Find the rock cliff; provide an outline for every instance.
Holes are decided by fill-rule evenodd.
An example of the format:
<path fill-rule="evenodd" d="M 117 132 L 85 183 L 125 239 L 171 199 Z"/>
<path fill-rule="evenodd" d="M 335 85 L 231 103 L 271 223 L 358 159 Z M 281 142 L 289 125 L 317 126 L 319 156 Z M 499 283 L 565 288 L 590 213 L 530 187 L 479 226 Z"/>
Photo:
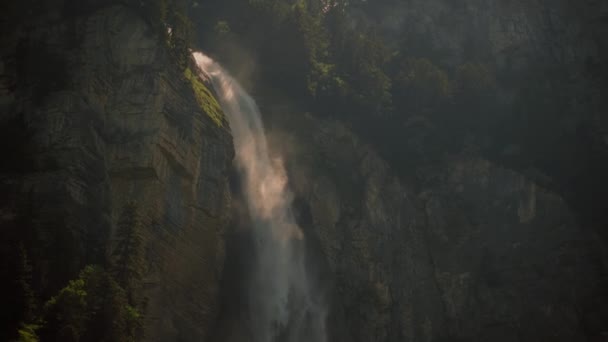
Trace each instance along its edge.
<path fill-rule="evenodd" d="M 38 219 L 32 238 L 35 282 L 45 296 L 54 294 L 86 264 L 103 262 L 106 245 L 110 246 L 118 215 L 127 201 L 137 201 L 144 218 L 146 249 L 146 271 L 143 297 L 147 297 L 145 330 L 147 339 L 162 341 L 175 340 L 200 341 L 214 322 L 217 309 L 219 276 L 223 265 L 224 251 L 222 235 L 225 228 L 230 200 L 227 178 L 233 155 L 232 141 L 227 123 L 212 119 L 198 104 L 190 83 L 169 56 L 166 48 L 137 11 L 121 5 L 91 4 L 63 8 L 56 3 L 49 2 L 32 5 L 29 15 L 3 18 L 2 52 L 0 62 L 3 150 L 9 158 L 2 168 L 2 189 L 10 198 L 3 198 L 2 221 L 7 226 L 17 217 L 20 204 L 31 207 L 31 215 Z M 53 251 L 54 241 L 61 236 L 72 250 Z"/>
<path fill-rule="evenodd" d="M 380 157 L 341 124 L 308 118 L 296 121 L 279 108 L 270 122 L 284 146 L 288 146 L 289 164 L 299 217 L 313 248 L 332 310 L 330 317 L 330 341 L 568 341 L 603 340 L 608 312 L 596 303 L 606 299 L 606 280 L 603 274 L 607 262 L 605 246 L 597 236 L 581 227 L 572 211 L 560 196 L 539 186 L 523 175 L 503 168 L 479 157 L 464 155 L 453 156 L 435 165 L 419 168 L 415 179 L 400 180 Z M 285 131 L 298 133 L 290 138 L 280 134 Z"/>
<path fill-rule="evenodd" d="M 476 120 L 490 122 L 483 132 L 477 132 L 479 145 L 492 145 L 486 155 L 494 161 L 528 174 L 541 173 L 549 177 L 535 177 L 535 180 L 560 193 L 579 215 L 585 217 L 585 226 L 606 226 L 606 206 L 589 200 L 590 194 L 607 191 L 608 185 L 603 181 L 608 165 L 607 125 L 604 114 L 608 105 L 603 95 L 608 85 L 608 69 L 605 62 L 608 57 L 607 32 L 608 4 L 603 1 L 541 1 L 486 1 L 470 0 L 457 3 L 443 0 L 417 1 L 385 0 L 380 6 L 369 5 L 368 11 L 362 11 L 358 17 L 360 21 L 371 21 L 383 29 L 388 41 L 398 44 L 411 55 L 428 58 L 448 71 L 456 69 L 465 63 L 473 62 L 488 65 L 495 72 L 498 88 L 496 102 L 501 103 L 492 110 L 483 110 Z M 407 136 L 421 135 L 417 126 Z M 425 147 L 432 146 L 433 141 L 424 141 Z"/>
<path fill-rule="evenodd" d="M 234 152 L 228 125 L 201 107 L 191 83 L 171 60 L 167 50 L 137 11 L 119 4 L 76 7 L 74 1 L 31 2 L 26 15 L 3 8 L 0 62 L 0 147 L 4 161 L 0 167 L 0 219 L 5 239 L 11 239 L 8 229 L 19 227 L 22 217 L 30 218 L 34 285 L 47 298 L 72 279 L 85 264 L 102 262 L 107 245 L 111 245 L 118 214 L 127 201 L 136 200 L 144 213 L 146 247 L 146 339 L 157 341 L 204 341 L 214 326 L 236 327 L 238 323 L 216 321 L 222 297 L 240 298 L 238 293 L 220 295 L 220 279 L 224 271 L 224 236 L 232 213 L 228 177 Z M 331 310 L 329 341 L 605 341 L 608 318 L 606 303 L 608 257 L 603 240 L 582 224 L 572 208 L 559 194 L 540 185 L 537 180 L 476 155 L 457 154 L 427 165 L 417 165 L 410 178 L 397 176 L 389 164 L 342 124 L 265 106 L 269 129 L 285 157 L 295 198 L 295 211 L 306 236 L 312 265 Z M 536 58 L 574 65 L 575 75 L 581 65 L 598 63 L 607 50 L 601 38 L 607 11 L 602 1 L 586 1 L 587 7 L 569 2 L 467 1 L 460 5 L 437 1 L 412 1 L 394 11 L 395 19 L 386 21 L 388 33 L 405 31 L 408 39 L 419 40 L 422 47 L 440 55 L 446 66 L 456 66 L 469 59 L 472 50 L 506 70 L 517 69 Z M 582 11 L 587 21 L 569 22 L 568 11 Z M 224 284 L 223 291 L 242 290 L 243 284 Z M 599 120 L 600 105 L 586 116 Z M 57 240 L 70 249 L 56 250 Z M 224 320 L 248 320 L 227 315 Z"/>

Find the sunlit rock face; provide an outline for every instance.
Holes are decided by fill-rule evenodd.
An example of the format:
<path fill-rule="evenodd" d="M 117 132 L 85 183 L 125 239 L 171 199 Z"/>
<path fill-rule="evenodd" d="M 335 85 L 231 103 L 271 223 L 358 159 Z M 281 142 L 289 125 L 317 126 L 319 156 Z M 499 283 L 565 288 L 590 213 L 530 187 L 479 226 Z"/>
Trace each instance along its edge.
<path fill-rule="evenodd" d="M 307 217 L 302 225 L 305 235 L 314 236 L 318 243 L 317 256 L 326 265 L 327 283 L 332 289 L 328 327 L 331 341 L 583 341 L 589 337 L 600 338 L 607 332 L 599 322 L 607 320 L 608 312 L 594 304 L 606 296 L 602 267 L 606 249 L 593 233 L 581 228 L 571 210 L 559 196 L 539 186 L 519 173 L 499 167 L 484 159 L 465 155 L 453 156 L 435 165 L 419 168 L 416 179 L 401 180 L 396 177 L 388 164 L 341 124 L 311 118 L 282 120 L 287 116 L 284 109 L 277 107 L 269 121 L 271 134 L 288 150 L 286 164 L 297 200 L 299 217 Z"/>
<path fill-rule="evenodd" d="M 147 262 L 143 297 L 147 298 L 145 336 L 148 341 L 203 341 L 217 313 L 219 279 L 224 258 L 223 231 L 225 227 L 230 199 L 227 178 L 233 156 L 232 138 L 226 126 L 220 127 L 198 106 L 189 82 L 184 79 L 183 72 L 169 57 L 168 52 L 149 26 L 134 10 L 126 7 L 87 2 L 81 14 L 79 5 L 63 13 L 61 4 L 54 4 L 45 11 L 46 3 L 32 9 L 32 15 L 2 35 L 3 91 L 1 105 L 10 109 L 0 114 L 3 123 L 12 118 L 23 120 L 24 135 L 20 141 L 10 141 L 17 148 L 25 144 L 24 156 L 31 159 L 24 169 L 3 178 L 2 185 L 20 203 L 32 203 L 33 214 L 46 220 L 40 231 L 40 260 L 49 260 L 50 266 L 40 265 L 34 272 L 52 283 L 43 286 L 46 294 L 53 294 L 75 276 L 85 264 L 102 262 L 105 247 L 112 237 L 112 229 L 123 206 L 127 201 L 136 200 L 144 216 Z M 73 249 L 58 252 L 46 249 L 54 237 L 66 235 Z M 56 255 L 63 255 L 67 262 L 60 266 L 52 262 Z M 11 219 L 3 214 L 2 220 Z"/>

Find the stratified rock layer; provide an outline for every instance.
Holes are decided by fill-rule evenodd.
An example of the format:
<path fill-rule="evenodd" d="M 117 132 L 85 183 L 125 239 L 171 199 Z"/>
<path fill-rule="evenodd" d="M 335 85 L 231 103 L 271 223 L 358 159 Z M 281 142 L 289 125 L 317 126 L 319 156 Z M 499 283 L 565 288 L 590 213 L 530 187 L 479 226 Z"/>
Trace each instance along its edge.
<path fill-rule="evenodd" d="M 75 277 L 84 264 L 101 262 L 118 215 L 126 201 L 136 200 L 144 213 L 147 248 L 146 290 L 146 339 L 162 341 L 203 341 L 214 324 L 219 300 L 219 279 L 224 263 L 223 235 L 229 210 L 227 176 L 233 152 L 230 134 L 199 108 L 190 84 L 136 10 L 121 6 L 94 5 L 76 6 L 76 2 L 47 1 L 33 4 L 26 15 L 2 17 L 0 43 L 0 114 L 2 151 L 0 224 L 9 227 L 24 213 L 34 219 L 34 284 L 47 298 Z M 398 179 L 385 161 L 341 124 L 280 112 L 270 120 L 272 132 L 294 132 L 280 137 L 289 170 L 298 215 L 304 230 L 330 311 L 330 341 L 601 341 L 606 335 L 606 249 L 590 229 L 583 229 L 564 200 L 521 174 L 472 156 L 453 156 L 435 164 L 417 167 L 415 179 Z M 432 53 L 446 52 L 441 62 L 452 68 L 468 60 L 466 44 L 476 45 L 503 70 L 514 70 L 536 58 L 574 66 L 575 81 L 582 63 L 596 64 L 606 50 L 605 41 L 598 40 L 606 14 L 605 2 L 589 1 L 587 7 L 555 5 L 544 2 L 465 2 L 461 7 L 440 1 L 410 1 L 407 8 L 395 12 L 408 35 L 426 40 Z M 567 22 L 569 9 L 583 11 L 587 21 Z M 71 250 L 53 250 L 59 239 Z M 601 115 L 591 110 L 583 115 L 594 117 Z M 585 94 L 590 86 L 582 84 L 579 90 Z"/>
<path fill-rule="evenodd" d="M 74 276 L 84 264 L 102 262 L 106 244 L 112 247 L 112 230 L 126 201 L 136 201 L 144 215 L 147 265 L 143 297 L 147 298 L 145 330 L 147 340 L 202 341 L 216 317 L 219 279 L 224 259 L 223 233 L 230 203 L 227 175 L 233 155 L 231 136 L 225 125 L 221 128 L 199 107 L 189 81 L 170 58 L 166 47 L 137 12 L 126 7 L 88 4 L 82 13 L 68 13 L 59 6 L 50 6 L 14 26 L 11 34 L 2 37 L 2 94 L 2 123 L 18 122 L 25 133 L 22 141 L 13 141 L 17 149 L 23 149 L 24 166 L 14 173 L 6 166 L 2 180 L 3 188 L 11 193 L 12 199 L 4 210 L 10 212 L 15 203 L 30 203 L 36 215 L 44 218 L 36 238 L 39 242 L 34 260 L 43 260 L 42 264 L 34 266 L 39 278 L 53 283 L 40 286 L 46 294 L 52 294 Z M 55 236 L 66 236 L 74 250 L 57 252 L 50 249 Z M 44 265 L 58 253 L 70 263 Z M 7 214 L 2 217 L 8 220 L 15 216 Z"/>

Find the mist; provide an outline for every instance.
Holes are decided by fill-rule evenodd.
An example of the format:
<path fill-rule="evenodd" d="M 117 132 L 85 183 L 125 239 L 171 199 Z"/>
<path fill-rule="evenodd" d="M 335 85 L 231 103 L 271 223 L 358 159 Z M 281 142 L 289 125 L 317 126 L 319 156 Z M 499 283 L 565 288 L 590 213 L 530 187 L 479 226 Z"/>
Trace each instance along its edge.
<path fill-rule="evenodd" d="M 210 58 L 198 51 L 192 55 L 201 71 L 201 77 L 209 79 L 218 95 L 223 109 L 227 116 L 234 139 L 236 154 L 236 163 L 241 175 L 247 204 L 251 221 L 256 259 L 253 267 L 249 298 L 252 340 L 258 342 L 286 341 L 291 342 L 322 342 L 326 340 L 325 322 L 327 310 L 319 294 L 313 292 L 306 270 L 305 246 L 304 235 L 296 223 L 291 209 L 292 195 L 287 185 L 288 180 L 281 156 L 277 155 L 270 157 L 268 144 L 259 110 L 254 101 L 231 76 Z"/>

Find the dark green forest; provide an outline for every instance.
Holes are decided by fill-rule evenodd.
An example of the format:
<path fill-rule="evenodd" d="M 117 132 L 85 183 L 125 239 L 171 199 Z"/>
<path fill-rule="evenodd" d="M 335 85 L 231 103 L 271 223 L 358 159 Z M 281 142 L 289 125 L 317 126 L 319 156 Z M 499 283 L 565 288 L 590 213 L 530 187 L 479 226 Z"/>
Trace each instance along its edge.
<path fill-rule="evenodd" d="M 22 223 L 17 227 L 7 227 L 2 246 L 3 278 L 9 280 L 4 284 L 3 305 L 3 338 L 7 340 L 30 341 L 87 341 L 91 340 L 110 341 L 140 341 L 142 334 L 142 317 L 141 310 L 145 305 L 145 299 L 138 294 L 145 266 L 142 259 L 145 248 L 141 230 L 141 222 L 136 203 L 128 203 L 120 216 L 115 235 L 107 249 L 109 254 L 100 260 L 100 264 L 88 265 L 78 272 L 77 278 L 69 280 L 67 284 L 60 284 L 74 271 L 69 269 L 73 261 L 66 259 L 73 257 L 69 250 L 78 244 L 73 236 L 64 236 L 43 240 L 45 233 L 53 228 L 29 216 L 24 216 L 16 222 Z"/>
<path fill-rule="evenodd" d="M 521 171 L 541 184 L 560 192 L 589 224 L 603 226 L 607 221 L 605 205 L 591 198 L 593 193 L 604 193 L 608 188 L 603 176 L 608 170 L 605 152 L 599 148 L 604 118 L 595 116 L 599 103 L 582 105 L 575 102 L 578 97 L 590 98 L 606 86 L 608 72 L 605 63 L 589 60 L 580 66 L 544 62 L 539 56 L 524 67 L 499 67 L 480 39 L 464 46 L 464 59 L 457 64 L 446 61 L 445 52 L 432 48 L 424 37 L 412 37 L 381 27 L 382 15 L 401 2 L 393 0 L 363 1 L 278 1 L 202 1 L 190 9 L 193 30 L 185 35 L 204 51 L 210 52 L 238 75 L 242 71 L 244 84 L 250 84 L 253 92 L 278 101 L 282 99 L 317 116 L 328 117 L 344 122 L 366 139 L 405 177 L 412 176 L 415 166 L 433 162 L 458 153 L 481 155 L 500 164 Z M 577 89 L 573 84 L 576 78 L 585 80 L 585 89 Z M 254 66 L 243 71 L 243 64 Z"/>
<path fill-rule="evenodd" d="M 524 67 L 499 65 L 481 38 L 464 47 L 462 58 L 453 59 L 429 44 L 427 39 L 382 26 L 383 17 L 399 0 L 227 0 L 67 1 L 9 1 L 0 5 L 4 26 L 57 7 L 62 19 L 76 27 L 80 17 L 110 4 L 124 6 L 145 20 L 165 52 L 168 74 L 180 75 L 182 83 L 192 86 L 198 104 L 212 103 L 204 111 L 216 113 L 216 123 L 222 126 L 217 102 L 208 100 L 207 88 L 192 77 L 191 50 L 201 50 L 222 63 L 259 102 L 263 112 L 265 103 L 284 104 L 292 111 L 343 124 L 357 134 L 386 160 L 404 182 L 421 187 L 426 180 L 419 174 L 426 167 L 456 156 L 480 156 L 506 168 L 516 170 L 540 185 L 561 195 L 575 212 L 583 228 L 608 240 L 608 203 L 601 198 L 608 190 L 608 150 L 604 146 L 606 118 L 593 113 L 605 112 L 606 101 L 597 96 L 608 86 L 608 65 L 592 60 L 575 67 L 531 59 Z M 24 199 L 19 204 L 12 201 L 10 185 L 4 186 L 3 206 L 16 209 L 0 232 L 0 276 L 2 280 L 0 332 L 1 341 L 140 341 L 145 339 L 143 326 L 148 298 L 143 297 L 147 235 L 143 233 L 143 219 L 136 201 L 128 201 L 114 219 L 111 229 L 91 232 L 88 219 L 76 220 L 46 215 L 39 201 Z M 31 132 L 23 117 L 16 116 L 0 126 L 0 146 L 4 161 L 0 167 L 3 177 L 54 167 L 53 160 L 41 161 L 32 157 L 43 152 L 30 142 Z M 41 72 L 18 68 L 32 60 L 31 51 L 17 48 L 16 75 L 34 73 L 41 79 L 31 95 L 42 100 L 46 90 L 63 88 L 61 74 L 70 68 L 47 57 L 49 68 Z M 74 30 L 74 47 L 78 46 L 78 32 Z M 453 4 L 456 16 L 459 4 Z"/>

